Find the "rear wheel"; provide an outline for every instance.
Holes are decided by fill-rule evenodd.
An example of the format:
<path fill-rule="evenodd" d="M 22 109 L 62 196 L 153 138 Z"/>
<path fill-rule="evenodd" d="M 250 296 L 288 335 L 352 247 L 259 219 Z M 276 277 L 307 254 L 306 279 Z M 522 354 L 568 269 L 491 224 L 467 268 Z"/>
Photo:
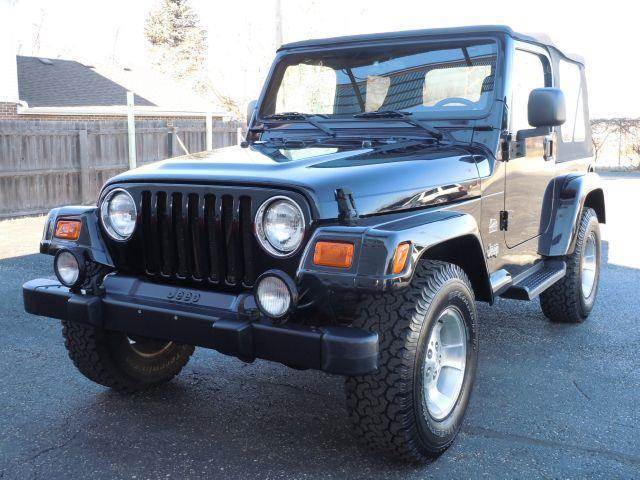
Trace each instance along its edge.
<path fill-rule="evenodd" d="M 466 275 L 458 266 L 442 262 L 427 261 L 418 265 L 411 285 L 403 292 L 392 292 L 366 297 L 358 306 L 357 326 L 378 332 L 380 339 L 380 361 L 378 371 L 373 374 L 348 378 L 346 382 L 347 406 L 356 434 L 369 447 L 408 461 L 424 461 L 442 452 L 451 444 L 460 428 L 469 401 L 477 364 L 477 320 L 473 291 Z"/>
<path fill-rule="evenodd" d="M 123 333 L 105 330 L 100 328 L 63 320 L 63 335 L 70 358 L 81 373 L 89 379 L 99 384 L 124 392 L 136 392 L 169 381 L 185 366 L 194 350 L 193 346 L 179 344 L 174 342 L 157 340 L 134 336 L 130 337 Z"/>
<path fill-rule="evenodd" d="M 597 215 L 593 209 L 587 207 L 582 214 L 573 253 L 565 257 L 567 268 L 565 277 L 540 295 L 540 302 L 543 313 L 553 322 L 578 323 L 585 321 L 592 309 L 596 298 L 599 282 L 601 257 L 601 240 Z"/>

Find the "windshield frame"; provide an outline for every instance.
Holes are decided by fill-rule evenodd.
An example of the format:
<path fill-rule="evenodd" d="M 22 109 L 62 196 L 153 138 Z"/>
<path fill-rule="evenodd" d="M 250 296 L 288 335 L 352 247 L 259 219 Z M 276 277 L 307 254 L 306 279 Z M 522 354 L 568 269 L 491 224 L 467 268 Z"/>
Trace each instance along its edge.
<path fill-rule="evenodd" d="M 254 119 L 254 123 L 270 123 L 265 117 L 273 112 L 263 112 L 266 105 L 266 99 L 275 97 L 285 70 L 289 63 L 288 59 L 292 56 L 326 52 L 339 53 L 357 49 L 381 47 L 418 47 L 422 45 L 448 47 L 456 47 L 458 43 L 491 42 L 496 46 L 496 62 L 493 95 L 485 108 L 477 110 L 458 110 L 447 112 L 431 112 L 425 111 L 413 112 L 409 117 L 415 120 L 425 120 L 448 123 L 463 120 L 479 120 L 490 116 L 497 101 L 503 97 L 504 89 L 505 47 L 504 36 L 500 34 L 462 35 L 457 34 L 452 36 L 415 39 L 417 38 L 393 40 L 382 39 L 341 44 L 329 47 L 323 46 L 305 47 L 279 51 L 273 63 L 259 99 Z M 356 119 L 348 115 L 342 116 L 324 116 L 310 112 L 299 112 L 314 116 L 318 122 L 329 122 L 339 127 L 340 122 L 367 122 L 372 120 L 364 118 Z"/>

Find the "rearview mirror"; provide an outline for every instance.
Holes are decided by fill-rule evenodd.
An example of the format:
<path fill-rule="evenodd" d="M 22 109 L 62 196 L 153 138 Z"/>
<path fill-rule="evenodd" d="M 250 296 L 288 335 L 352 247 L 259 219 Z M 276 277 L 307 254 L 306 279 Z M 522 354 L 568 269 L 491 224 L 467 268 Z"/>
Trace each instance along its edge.
<path fill-rule="evenodd" d="M 247 106 L 246 119 L 247 127 L 250 123 L 253 115 L 256 108 L 257 102 L 257 100 L 253 100 L 249 102 Z"/>
<path fill-rule="evenodd" d="M 565 123 L 566 118 L 565 99 L 562 90 L 555 88 L 538 88 L 531 91 L 528 100 L 528 121 L 531 126 L 536 127 L 548 127 L 559 126 Z"/>

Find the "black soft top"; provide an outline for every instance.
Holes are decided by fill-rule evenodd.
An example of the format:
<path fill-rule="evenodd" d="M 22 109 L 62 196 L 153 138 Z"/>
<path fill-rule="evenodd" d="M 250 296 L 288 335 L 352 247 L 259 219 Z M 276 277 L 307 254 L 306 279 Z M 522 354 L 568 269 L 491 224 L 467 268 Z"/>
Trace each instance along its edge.
<path fill-rule="evenodd" d="M 561 55 L 577 63 L 584 64 L 584 60 L 581 56 L 564 52 L 552 42 L 546 34 L 524 34 L 513 31 L 509 26 L 499 25 L 485 25 L 481 26 L 473 26 L 431 29 L 412 30 L 347 36 L 308 40 L 284 44 L 277 51 L 286 51 L 310 47 L 317 47 L 384 40 L 391 40 L 407 38 L 450 36 L 460 36 L 477 34 L 498 33 L 508 35 L 517 40 L 542 45 L 553 49 Z"/>

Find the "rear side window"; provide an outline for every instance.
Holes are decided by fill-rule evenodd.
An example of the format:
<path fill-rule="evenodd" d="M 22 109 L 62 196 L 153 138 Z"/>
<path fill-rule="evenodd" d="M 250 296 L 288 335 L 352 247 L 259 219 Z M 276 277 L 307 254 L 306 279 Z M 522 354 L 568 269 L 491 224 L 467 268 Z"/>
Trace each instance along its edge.
<path fill-rule="evenodd" d="M 560 87 L 564 93 L 566 105 L 566 122 L 560 127 L 563 142 L 581 142 L 585 141 L 585 117 L 583 92 L 580 67 L 576 64 L 562 60 L 559 63 L 559 73 Z"/>

